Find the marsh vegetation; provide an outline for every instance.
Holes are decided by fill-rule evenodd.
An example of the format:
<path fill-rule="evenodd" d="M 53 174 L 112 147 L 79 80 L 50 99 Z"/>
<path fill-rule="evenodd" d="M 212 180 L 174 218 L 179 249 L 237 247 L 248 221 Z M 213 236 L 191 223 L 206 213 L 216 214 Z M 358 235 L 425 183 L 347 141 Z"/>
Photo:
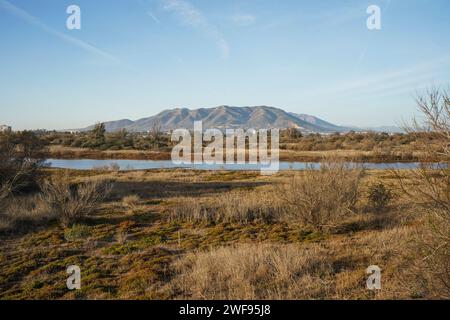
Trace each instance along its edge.
<path fill-rule="evenodd" d="M 409 299 L 450 298 L 449 220 L 450 216 L 450 180 L 447 165 L 438 168 L 425 164 L 417 170 L 366 170 L 356 167 L 349 167 L 339 158 L 323 158 L 322 170 L 284 171 L 272 176 L 262 176 L 257 172 L 183 170 L 179 169 L 126 171 L 104 168 L 87 171 L 68 171 L 42 168 L 42 160 L 28 161 L 30 152 L 45 152 L 45 143 L 32 151 L 21 141 L 2 134 L 1 147 L 0 279 L 0 299 L 7 299 L 180 299 Z M 429 159 L 448 159 L 450 106 L 447 92 L 431 91 L 417 102 L 428 119 L 426 127 L 414 128 L 408 134 L 413 137 L 429 130 L 435 139 L 433 144 L 426 143 L 416 146 Z M 377 264 L 382 270 L 382 290 L 374 292 L 365 289 L 366 267 Z M 82 289 L 69 292 L 66 287 L 66 267 L 73 264 L 80 266 L 82 273 Z"/>

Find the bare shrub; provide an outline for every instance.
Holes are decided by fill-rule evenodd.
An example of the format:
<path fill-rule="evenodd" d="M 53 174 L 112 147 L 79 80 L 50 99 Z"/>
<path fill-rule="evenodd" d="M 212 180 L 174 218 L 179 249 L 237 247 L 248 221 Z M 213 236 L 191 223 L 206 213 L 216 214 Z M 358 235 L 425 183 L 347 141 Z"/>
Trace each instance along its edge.
<path fill-rule="evenodd" d="M 41 186 L 43 199 L 50 205 L 57 215 L 59 220 L 64 226 L 68 226 L 73 223 L 88 216 L 97 209 L 99 205 L 107 195 L 111 189 L 111 184 L 104 181 L 96 180 L 90 180 L 76 184 L 72 183 L 69 174 L 66 170 L 64 173 L 60 173 L 43 182 Z"/>
<path fill-rule="evenodd" d="M 304 171 L 293 173 L 291 179 L 280 188 L 279 197 L 284 200 L 289 214 L 291 217 L 298 220 L 305 225 L 321 231 L 336 227 L 337 223 L 345 216 L 354 212 L 358 198 L 360 181 L 364 172 L 362 168 L 355 165 L 351 165 L 339 160 L 326 159 L 322 162 L 320 169 L 316 170 L 312 167 L 309 167 Z"/>
<path fill-rule="evenodd" d="M 182 298 L 198 299 L 279 299 L 319 298 L 325 297 L 326 286 L 317 285 L 330 276 L 333 272 L 330 260 L 326 251 L 317 246 L 309 247 L 301 247 L 294 245 L 240 245 L 231 247 L 221 247 L 210 251 L 188 254 L 176 263 L 175 268 L 177 276 L 172 284 L 175 290 L 182 292 Z"/>
<path fill-rule="evenodd" d="M 416 277 L 423 284 L 422 288 L 429 292 L 423 293 L 438 298 L 450 299 L 450 174 L 449 166 L 450 152 L 450 91 L 432 88 L 421 94 L 418 94 L 416 100 L 419 110 L 425 117 L 425 121 L 421 124 L 415 120 L 412 128 L 408 128 L 409 132 L 418 136 L 425 132 L 432 132 L 440 137 L 439 149 L 437 149 L 424 142 L 420 147 L 426 153 L 425 161 L 418 169 L 407 172 L 395 171 L 400 186 L 407 199 L 420 207 L 425 213 L 424 217 L 425 227 L 418 230 L 416 245 L 413 253 L 419 258 L 414 261 L 417 268 Z M 439 165 L 425 162 L 431 160 L 440 159 L 444 162 Z"/>

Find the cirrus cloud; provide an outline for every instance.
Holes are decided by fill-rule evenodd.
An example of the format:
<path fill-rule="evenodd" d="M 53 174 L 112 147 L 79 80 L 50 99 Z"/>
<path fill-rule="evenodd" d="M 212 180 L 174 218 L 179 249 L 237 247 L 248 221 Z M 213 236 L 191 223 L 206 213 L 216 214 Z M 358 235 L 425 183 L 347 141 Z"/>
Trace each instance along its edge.
<path fill-rule="evenodd" d="M 183 24 L 199 30 L 205 37 L 213 41 L 219 49 L 223 58 L 228 58 L 230 53 L 230 47 L 227 41 L 215 25 L 211 24 L 202 12 L 189 2 L 185 0 L 163 0 L 163 5 L 164 9 L 170 12 Z"/>

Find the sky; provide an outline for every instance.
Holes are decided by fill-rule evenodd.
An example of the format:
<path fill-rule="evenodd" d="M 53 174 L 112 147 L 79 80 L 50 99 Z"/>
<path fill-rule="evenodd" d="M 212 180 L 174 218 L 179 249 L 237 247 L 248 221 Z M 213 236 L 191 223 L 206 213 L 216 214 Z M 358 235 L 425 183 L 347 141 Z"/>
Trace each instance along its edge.
<path fill-rule="evenodd" d="M 291 112 L 311 114 L 336 124 L 362 126 L 399 125 L 413 116 L 415 111 L 414 94 L 430 86 L 450 86 L 450 0 L 226 0 L 0 0 L 0 124 L 7 124 L 18 130 L 29 129 L 56 129 L 79 128 L 98 122 L 128 118 L 133 120 L 154 115 L 163 110 L 179 107 L 198 108 L 223 105 L 240 106 L 269 105 Z M 69 15 L 66 11 L 69 5 L 78 5 L 81 11 L 81 30 L 69 30 L 66 25 Z M 381 8 L 381 30 L 368 30 L 366 23 L 369 15 L 366 11 L 371 4 Z"/>

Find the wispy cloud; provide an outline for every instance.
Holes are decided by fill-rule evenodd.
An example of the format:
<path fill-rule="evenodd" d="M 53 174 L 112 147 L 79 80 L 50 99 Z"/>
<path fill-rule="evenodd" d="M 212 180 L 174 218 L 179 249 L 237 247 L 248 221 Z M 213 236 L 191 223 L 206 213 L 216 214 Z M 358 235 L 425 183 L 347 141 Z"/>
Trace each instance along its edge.
<path fill-rule="evenodd" d="M 206 37 L 214 41 L 217 46 L 220 50 L 223 58 L 228 58 L 230 53 L 230 46 L 216 26 L 210 23 L 203 13 L 189 2 L 185 0 L 163 0 L 164 8 L 166 10 L 173 13 L 179 21 L 185 25 L 192 27 L 198 30 Z"/>
<path fill-rule="evenodd" d="M 5 0 L 0 0 L 0 9 L 4 9 L 5 11 L 42 30 L 57 37 L 66 42 L 70 44 L 78 47 L 90 53 L 95 54 L 104 58 L 110 61 L 116 62 L 120 61 L 116 57 L 90 44 L 78 39 L 56 30 L 51 27 L 47 25 L 36 17 L 32 15 L 24 10 L 16 6 Z"/>
<path fill-rule="evenodd" d="M 234 23 L 239 26 L 249 26 L 255 23 L 256 22 L 256 18 L 254 15 L 248 14 L 236 14 L 232 16 L 231 19 L 233 22 Z"/>
<path fill-rule="evenodd" d="M 161 22 L 155 15 L 152 11 L 148 10 L 147 13 L 147 14 L 155 23 L 160 24 L 161 24 Z"/>
<path fill-rule="evenodd" d="M 382 72 L 369 76 L 356 78 L 334 84 L 328 85 L 326 90 L 310 91 L 304 94 L 311 96 L 340 96 L 375 95 L 388 92 L 392 94 L 415 90 L 418 87 L 434 81 L 442 72 L 446 68 L 450 67 L 450 55 L 447 54 L 416 65 Z"/>

